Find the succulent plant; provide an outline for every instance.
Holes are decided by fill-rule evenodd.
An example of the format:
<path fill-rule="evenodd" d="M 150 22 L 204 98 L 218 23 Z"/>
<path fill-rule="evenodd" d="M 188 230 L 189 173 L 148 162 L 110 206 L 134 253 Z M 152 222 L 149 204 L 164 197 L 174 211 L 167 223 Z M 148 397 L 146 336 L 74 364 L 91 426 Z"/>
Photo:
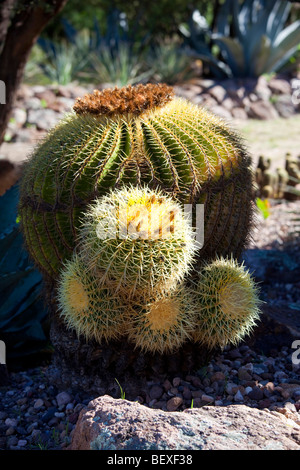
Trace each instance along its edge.
<path fill-rule="evenodd" d="M 78 250 L 86 266 L 97 275 L 100 271 L 103 283 L 108 279 L 114 282 L 116 292 L 120 290 L 126 291 L 126 296 L 130 297 L 139 293 L 153 295 L 154 291 L 159 292 L 168 291 L 176 286 L 190 270 L 197 249 L 192 222 L 183 211 L 181 206 L 171 197 L 163 195 L 161 191 L 129 186 L 118 190 L 112 191 L 106 196 L 101 197 L 88 207 L 83 217 L 81 229 L 79 233 Z"/>
<path fill-rule="evenodd" d="M 190 301 L 190 295 L 184 284 L 177 286 L 177 289 L 170 292 L 165 295 L 156 296 L 151 299 L 141 297 L 128 317 L 128 323 L 127 332 L 129 340 L 137 347 L 144 351 L 153 353 L 157 352 L 161 353 L 172 352 L 172 353 L 188 340 L 191 340 L 194 327 L 195 327 L 194 308 Z"/>
<path fill-rule="evenodd" d="M 182 203 L 204 204 L 205 222 L 205 235 L 204 244 L 197 259 L 199 263 L 206 259 L 214 258 L 215 254 L 239 256 L 247 240 L 252 219 L 253 205 L 251 200 L 252 186 L 252 176 L 250 168 L 250 158 L 240 138 L 222 120 L 193 104 L 174 96 L 173 89 L 165 85 L 148 84 L 111 90 L 96 91 L 76 101 L 73 112 L 66 116 L 48 135 L 36 149 L 27 163 L 21 183 L 19 208 L 22 228 L 27 248 L 37 266 L 47 278 L 55 282 L 63 264 L 72 257 L 84 213 L 88 205 L 97 198 L 107 194 L 110 190 L 130 184 L 141 187 L 147 185 L 152 189 L 158 189 Z"/>
<path fill-rule="evenodd" d="M 76 331 L 77 335 L 82 336 L 88 340 L 94 339 L 99 343 L 120 337 L 125 332 L 125 319 L 129 306 L 125 304 L 124 299 L 120 298 L 114 291 L 113 287 L 107 283 L 104 285 L 99 282 L 99 277 L 95 277 L 92 273 L 87 270 L 79 256 L 74 255 L 72 259 L 67 262 L 61 273 L 57 291 L 58 308 L 61 316 L 68 327 Z"/>
<path fill-rule="evenodd" d="M 258 296 L 258 289 L 253 279 L 244 266 L 239 264 L 232 258 L 227 259 L 220 257 L 203 267 L 195 284 L 191 289 L 191 293 L 194 297 L 194 309 L 196 316 L 196 325 L 193 335 L 194 340 L 202 343 L 209 348 L 224 347 L 228 344 L 236 344 L 248 334 L 256 324 L 259 316 L 259 308 L 260 302 Z"/>

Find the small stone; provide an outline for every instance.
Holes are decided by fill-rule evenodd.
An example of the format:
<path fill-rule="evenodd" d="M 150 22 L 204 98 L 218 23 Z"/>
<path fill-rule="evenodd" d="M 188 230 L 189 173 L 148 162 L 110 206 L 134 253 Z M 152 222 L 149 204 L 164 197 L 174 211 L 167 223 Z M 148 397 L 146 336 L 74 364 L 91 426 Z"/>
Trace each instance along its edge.
<path fill-rule="evenodd" d="M 174 387 L 178 387 L 181 383 L 181 378 L 177 377 L 175 377 L 172 382 Z"/>
<path fill-rule="evenodd" d="M 236 386 L 238 385 L 232 382 L 228 382 L 226 385 L 226 388 L 225 389 L 227 394 L 231 395 L 233 392 L 234 388 L 238 387 Z"/>
<path fill-rule="evenodd" d="M 196 376 L 193 376 L 192 381 L 193 386 L 197 388 L 200 388 L 202 386 L 202 382 L 200 378 Z"/>
<path fill-rule="evenodd" d="M 192 397 L 192 393 L 190 389 L 188 387 L 184 386 L 182 393 L 183 398 L 186 400 L 190 400 Z"/>
<path fill-rule="evenodd" d="M 252 377 L 244 367 L 241 367 L 238 371 L 238 376 L 240 380 L 251 380 L 252 378 Z"/>
<path fill-rule="evenodd" d="M 208 89 L 208 93 L 221 105 L 226 95 L 226 90 L 220 85 L 216 85 Z"/>
<path fill-rule="evenodd" d="M 17 400 L 17 405 L 21 406 L 27 403 L 28 400 L 27 397 L 23 397 L 25 398 L 21 398 Z"/>
<path fill-rule="evenodd" d="M 276 94 L 280 94 L 289 95 L 291 94 L 291 86 L 289 82 L 287 80 L 283 79 L 276 78 L 272 78 L 268 83 L 268 86 L 271 91 Z"/>
<path fill-rule="evenodd" d="M 149 393 L 150 398 L 153 399 L 158 399 L 163 395 L 164 391 L 162 387 L 158 385 L 153 385 L 150 390 Z"/>
<path fill-rule="evenodd" d="M 228 356 L 231 358 L 229 359 L 234 359 L 241 358 L 242 356 L 239 350 L 238 349 L 234 349 L 229 351 Z"/>
<path fill-rule="evenodd" d="M 248 117 L 246 111 L 241 107 L 234 107 L 231 111 L 232 115 L 234 119 L 242 120 L 246 120 Z"/>
<path fill-rule="evenodd" d="M 202 394 L 201 399 L 203 401 L 209 403 L 213 403 L 214 401 L 214 397 L 211 396 L 206 394 Z"/>
<path fill-rule="evenodd" d="M 217 372 L 216 372 L 212 375 L 210 379 L 211 383 L 218 381 L 218 382 L 221 381 L 225 380 L 225 378 L 226 378 L 224 373 L 220 371 L 219 371 Z"/>
<path fill-rule="evenodd" d="M 5 421 L 5 425 L 9 427 L 13 427 L 15 428 L 18 424 L 17 420 L 16 419 L 8 418 Z"/>
<path fill-rule="evenodd" d="M 259 400 L 263 399 L 264 395 L 263 390 L 260 388 L 256 386 L 248 393 L 248 397 L 253 400 L 259 401 Z"/>
<path fill-rule="evenodd" d="M 54 415 L 56 418 L 61 418 L 65 417 L 65 413 L 63 412 L 55 412 Z"/>
<path fill-rule="evenodd" d="M 265 387 L 268 391 L 273 392 L 274 390 L 274 383 L 272 382 L 268 382 L 265 386 Z"/>
<path fill-rule="evenodd" d="M 11 118 L 15 121 L 18 127 L 22 127 L 26 122 L 27 118 L 27 114 L 25 110 L 20 108 L 14 108 L 12 112 Z"/>
<path fill-rule="evenodd" d="M 270 407 L 272 402 L 270 401 L 272 400 L 270 400 L 266 398 L 267 399 L 260 400 L 258 403 L 258 408 L 262 409 L 267 408 L 269 408 Z"/>
<path fill-rule="evenodd" d="M 179 397 L 172 397 L 167 403 L 167 410 L 170 411 L 175 411 L 182 405 L 183 401 L 183 399 Z"/>
<path fill-rule="evenodd" d="M 276 110 L 272 105 L 270 102 L 266 101 L 259 100 L 255 102 L 252 102 L 249 106 L 249 113 L 250 117 L 263 120 L 271 119 L 275 119 L 278 118 L 278 114 Z"/>
<path fill-rule="evenodd" d="M 41 419 L 44 423 L 48 423 L 54 416 L 55 412 L 57 412 L 57 408 L 55 407 L 51 407 L 42 415 Z"/>
<path fill-rule="evenodd" d="M 240 402 L 244 401 L 244 398 L 240 390 L 238 390 L 234 396 L 234 401 L 236 402 Z"/>
<path fill-rule="evenodd" d="M 157 402 L 157 399 L 153 398 L 155 399 L 152 399 L 149 403 L 149 407 L 153 407 Z"/>
<path fill-rule="evenodd" d="M 17 445 L 20 447 L 25 447 L 27 444 L 27 440 L 23 439 L 19 439 Z"/>
<path fill-rule="evenodd" d="M 75 412 L 71 414 L 68 417 L 68 421 L 72 424 L 76 424 L 76 423 L 78 419 L 79 413 L 77 412 Z"/>
<path fill-rule="evenodd" d="M 297 410 L 294 403 L 288 402 L 286 403 L 285 403 L 284 407 L 285 409 L 290 411 L 293 412 L 297 412 Z"/>
<path fill-rule="evenodd" d="M 59 407 L 67 404 L 72 401 L 72 397 L 66 392 L 62 391 L 64 392 L 60 392 L 56 397 L 57 404 Z"/>
<path fill-rule="evenodd" d="M 201 390 L 192 390 L 191 393 L 192 397 L 195 398 L 201 398 L 201 397 L 203 393 L 203 391 Z"/>
<path fill-rule="evenodd" d="M 8 448 L 11 448 L 12 446 L 16 446 L 18 442 L 18 438 L 15 436 L 10 436 L 7 440 L 7 444 Z"/>
<path fill-rule="evenodd" d="M 172 387 L 172 386 L 171 382 L 167 379 L 166 379 L 163 384 L 163 388 L 164 388 L 166 392 L 170 390 Z"/>
<path fill-rule="evenodd" d="M 39 399 L 36 400 L 34 404 L 34 409 L 39 409 L 44 405 L 44 401 L 43 400 L 39 398 Z"/>
<path fill-rule="evenodd" d="M 10 426 L 6 431 L 6 436 L 9 436 L 15 433 L 16 431 L 14 427 L 12 426 Z"/>

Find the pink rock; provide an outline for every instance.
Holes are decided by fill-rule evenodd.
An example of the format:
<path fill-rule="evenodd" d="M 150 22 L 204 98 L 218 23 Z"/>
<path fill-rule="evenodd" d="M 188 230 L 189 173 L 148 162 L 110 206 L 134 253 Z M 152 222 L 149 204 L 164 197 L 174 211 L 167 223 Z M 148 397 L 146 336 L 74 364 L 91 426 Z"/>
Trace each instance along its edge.
<path fill-rule="evenodd" d="M 300 425 L 292 421 L 282 414 L 252 408 L 242 405 L 216 406 L 206 406 L 199 408 L 187 409 L 181 412 L 168 412 L 148 408 L 138 403 L 120 399 L 115 399 L 106 395 L 97 398 L 90 402 L 86 408 L 82 410 L 71 437 L 71 444 L 67 450 L 199 450 L 270 450 L 274 449 L 291 450 L 300 450 Z"/>
<path fill-rule="evenodd" d="M 258 101 L 250 103 L 249 106 L 249 111 L 250 117 L 263 120 L 273 119 L 278 118 L 278 114 L 277 112 L 270 102 L 259 100 Z"/>

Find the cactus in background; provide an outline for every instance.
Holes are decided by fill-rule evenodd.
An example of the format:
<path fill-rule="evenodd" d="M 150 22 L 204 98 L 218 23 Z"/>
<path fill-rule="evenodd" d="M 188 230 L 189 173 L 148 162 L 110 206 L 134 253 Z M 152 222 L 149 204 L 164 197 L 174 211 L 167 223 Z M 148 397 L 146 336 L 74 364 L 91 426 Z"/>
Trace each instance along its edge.
<path fill-rule="evenodd" d="M 79 234 L 80 224 L 88 205 L 97 198 L 107 194 L 110 190 L 130 184 L 140 187 L 147 185 L 152 189 L 158 189 L 182 203 L 204 203 L 205 223 L 205 234 L 204 245 L 196 260 L 200 264 L 205 260 L 214 258 L 215 254 L 239 256 L 247 240 L 252 221 L 253 205 L 251 200 L 252 178 L 250 167 L 250 158 L 241 140 L 222 120 L 193 104 L 174 96 L 172 89 L 165 85 L 148 84 L 111 90 L 98 91 L 77 100 L 73 111 L 54 128 L 37 148 L 27 163 L 21 185 L 19 208 L 23 233 L 27 248 L 37 266 L 47 278 L 55 282 L 64 262 L 71 258 Z"/>
<path fill-rule="evenodd" d="M 99 343 L 120 337 L 124 332 L 125 315 L 128 311 L 129 306 L 125 304 L 123 299 L 116 295 L 112 286 L 108 283 L 104 285 L 99 283 L 99 278 L 95 277 L 87 270 L 82 261 L 76 254 L 73 259 L 67 262 L 62 271 L 57 291 L 57 295 L 60 315 L 68 327 L 75 330 L 78 336 L 82 335 L 87 340 L 95 339 Z"/>
<path fill-rule="evenodd" d="M 176 286 L 190 270 L 197 248 L 191 221 L 183 211 L 180 205 L 171 198 L 163 195 L 160 191 L 143 188 L 126 187 L 119 190 L 111 191 L 108 195 L 98 199 L 86 209 L 79 235 L 78 249 L 86 266 L 96 274 L 100 272 L 104 283 L 107 278 L 114 281 L 116 291 L 123 290 L 128 297 L 141 293 L 153 296 L 154 292 L 161 292 L 168 291 Z"/>
<path fill-rule="evenodd" d="M 255 325 L 259 315 L 259 305 L 258 290 L 249 272 L 245 269 L 243 265 L 239 265 L 233 258 L 230 259 L 218 258 L 216 260 L 205 265 L 199 274 L 198 280 L 195 285 L 191 289 L 191 293 L 194 297 L 194 308 L 196 316 L 196 326 L 193 334 L 194 340 L 200 342 L 209 348 L 223 347 L 229 344 L 237 344 L 245 335 L 249 334 Z"/>
<path fill-rule="evenodd" d="M 291 201 L 299 199 L 299 189 L 295 187 L 300 184 L 300 162 L 299 157 L 297 158 L 292 157 L 290 153 L 286 153 L 285 160 L 285 168 L 276 168 L 276 172 L 270 169 L 271 160 L 264 157 L 260 155 L 255 174 L 255 180 L 254 184 L 255 192 L 255 197 L 270 198 L 274 198 L 279 199 L 284 198 Z"/>

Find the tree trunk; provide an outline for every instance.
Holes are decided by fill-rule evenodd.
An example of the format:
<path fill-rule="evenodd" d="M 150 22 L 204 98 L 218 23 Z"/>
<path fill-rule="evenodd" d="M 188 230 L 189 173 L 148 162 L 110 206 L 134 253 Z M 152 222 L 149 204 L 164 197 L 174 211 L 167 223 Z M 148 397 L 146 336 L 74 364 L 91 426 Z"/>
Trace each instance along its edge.
<path fill-rule="evenodd" d="M 3 82 L 5 86 L 5 103 L 0 105 L 0 146 L 3 141 L 5 131 L 14 102 L 15 94 L 22 79 L 26 63 L 31 49 L 42 31 L 46 25 L 63 7 L 68 0 L 53 0 L 45 2 L 24 2 L 20 7 L 20 2 L 16 0 L 4 0 L 0 8 L 0 83 Z"/>

